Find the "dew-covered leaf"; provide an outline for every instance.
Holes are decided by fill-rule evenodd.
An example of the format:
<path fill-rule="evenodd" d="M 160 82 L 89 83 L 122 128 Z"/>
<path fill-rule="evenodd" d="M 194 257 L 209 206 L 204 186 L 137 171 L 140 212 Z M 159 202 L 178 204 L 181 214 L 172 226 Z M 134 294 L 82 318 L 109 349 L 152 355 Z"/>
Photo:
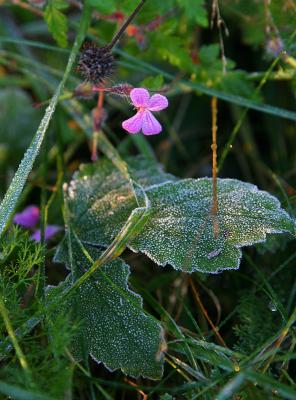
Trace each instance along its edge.
<path fill-rule="evenodd" d="M 84 283 L 78 288 L 73 296 L 66 300 L 60 308 L 60 312 L 69 313 L 71 308 L 73 317 L 79 324 L 78 334 L 73 343 L 72 351 L 78 358 L 82 358 L 84 353 L 89 353 L 96 362 L 103 362 L 106 367 L 111 370 L 121 369 L 124 373 L 136 377 L 141 375 L 153 379 L 161 378 L 163 367 L 163 349 L 165 345 L 162 328 L 156 319 L 143 310 L 141 297 L 128 288 L 129 266 L 118 258 L 114 261 L 103 266 L 98 270 Z M 78 274 L 82 275 L 91 265 L 77 243 L 73 240 L 71 244 L 72 250 L 72 269 L 76 269 Z M 64 262 L 70 269 L 70 259 L 65 240 L 54 258 L 59 262 Z M 54 298 L 60 293 L 71 286 L 71 274 L 61 285 L 48 290 L 48 299 Z M 100 251 L 92 247 L 86 247 L 89 254 L 94 260 L 100 256 Z"/>
<path fill-rule="evenodd" d="M 103 159 L 96 163 L 81 165 L 79 171 L 76 172 L 68 188 L 69 204 L 73 218 L 74 227 L 81 216 L 83 219 L 83 224 L 89 223 L 93 226 L 93 221 L 88 221 L 89 216 L 88 211 L 89 204 L 96 202 L 97 196 L 102 197 L 106 195 L 109 199 L 111 208 L 108 212 L 108 217 L 112 218 L 113 213 L 112 208 L 120 207 L 122 201 L 127 197 L 135 198 L 130 185 L 127 180 L 119 170 L 115 168 L 111 162 L 105 159 Z M 135 179 L 137 183 L 144 187 L 158 185 L 168 181 L 175 181 L 177 178 L 170 174 L 164 173 L 160 167 L 152 161 L 141 157 L 128 159 L 129 173 Z M 138 206 L 136 203 L 132 202 L 131 206 L 122 208 L 124 216 L 120 221 L 126 221 L 133 209 Z M 103 242 L 91 240 L 91 243 L 109 245 L 109 240 Z M 86 224 L 83 229 L 88 229 Z M 117 217 L 115 214 L 115 221 Z M 82 236 L 81 240 L 84 240 Z"/>
<path fill-rule="evenodd" d="M 134 164 L 133 175 L 143 187 L 151 203 L 152 215 L 138 235 L 128 243 L 128 247 L 135 252 L 143 252 L 160 265 L 170 264 L 177 269 L 190 272 L 197 270 L 204 272 L 216 273 L 226 269 L 235 269 L 239 267 L 241 255 L 240 247 L 247 246 L 265 240 L 267 233 L 295 232 L 295 224 L 286 212 L 281 209 L 279 201 L 268 193 L 261 191 L 254 185 L 233 179 L 218 179 L 218 193 L 219 209 L 216 219 L 212 215 L 212 180 L 208 178 L 176 180 L 159 171 L 156 166 L 145 167 L 136 159 L 130 164 Z M 67 197 L 71 213 L 71 223 L 77 235 L 83 242 L 107 246 L 122 227 L 132 211 L 137 205 L 134 194 L 125 179 L 107 162 L 101 162 L 91 167 L 85 166 L 75 177 L 69 185 Z M 215 222 L 218 227 L 218 234 L 215 238 L 213 226 Z"/>

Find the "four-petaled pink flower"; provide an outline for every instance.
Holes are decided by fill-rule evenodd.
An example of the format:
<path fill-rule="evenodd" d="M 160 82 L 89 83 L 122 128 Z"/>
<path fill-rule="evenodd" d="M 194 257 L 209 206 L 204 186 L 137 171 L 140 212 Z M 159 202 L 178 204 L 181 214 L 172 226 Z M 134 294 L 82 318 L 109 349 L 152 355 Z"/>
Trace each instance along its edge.
<path fill-rule="evenodd" d="M 137 110 L 137 114 L 127 120 L 123 121 L 122 126 L 125 130 L 132 134 L 139 133 L 142 129 L 143 135 L 151 135 L 158 134 L 162 131 L 162 127 L 155 117 L 153 116 L 152 112 L 160 111 L 168 107 L 168 101 L 166 97 L 159 94 L 155 94 L 151 98 L 147 89 L 141 88 L 133 88 L 130 93 L 130 97 L 133 104 Z"/>

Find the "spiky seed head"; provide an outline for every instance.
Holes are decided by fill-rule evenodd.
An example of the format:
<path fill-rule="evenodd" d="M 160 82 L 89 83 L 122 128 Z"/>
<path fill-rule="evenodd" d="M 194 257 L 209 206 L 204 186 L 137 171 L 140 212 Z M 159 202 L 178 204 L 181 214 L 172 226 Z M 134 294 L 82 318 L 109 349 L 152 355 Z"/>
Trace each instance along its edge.
<path fill-rule="evenodd" d="M 108 46 L 98 47 L 95 42 L 93 42 L 84 44 L 80 58 L 78 62 L 77 69 L 81 74 L 85 80 L 93 84 L 97 84 L 103 82 L 106 77 L 112 74 L 114 67 L 114 58 Z"/>

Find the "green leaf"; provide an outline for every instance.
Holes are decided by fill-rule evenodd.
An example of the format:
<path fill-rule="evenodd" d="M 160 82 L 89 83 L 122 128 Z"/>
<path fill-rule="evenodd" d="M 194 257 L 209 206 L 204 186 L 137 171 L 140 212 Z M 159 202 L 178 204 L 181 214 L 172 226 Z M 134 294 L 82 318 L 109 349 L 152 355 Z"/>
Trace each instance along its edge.
<path fill-rule="evenodd" d="M 173 65 L 179 67 L 177 68 L 182 68 L 186 69 L 187 67 L 192 65 L 192 60 L 188 51 L 184 44 L 183 40 L 179 37 L 175 35 L 176 36 L 166 36 L 164 35 L 160 36 L 155 33 L 153 35 L 155 43 L 157 43 L 156 48 L 154 52 L 156 51 L 162 59 L 167 60 Z"/>
<path fill-rule="evenodd" d="M 22 388 L 18 386 L 8 383 L 2 380 L 0 382 L 0 393 L 1 393 L 9 398 L 12 398 L 16 400 L 54 400 L 53 398 L 47 395 L 40 393 L 33 392 Z"/>
<path fill-rule="evenodd" d="M 217 217 L 219 234 L 216 239 L 213 232 L 212 199 L 212 178 L 175 180 L 171 175 L 166 175 L 159 169 L 146 161 L 146 168 L 137 158 L 129 161 L 132 174 L 142 186 L 151 203 L 150 207 L 152 215 L 138 235 L 128 243 L 128 247 L 135 252 L 143 252 L 160 265 L 171 264 L 174 268 L 189 272 L 196 271 L 216 273 L 226 269 L 237 269 L 240 263 L 241 255 L 240 247 L 247 246 L 265 240 L 267 233 L 295 232 L 295 224 L 286 212 L 280 208 L 280 204 L 278 200 L 266 192 L 261 191 L 254 185 L 233 179 L 218 179 L 219 211 Z M 71 214 L 71 223 L 80 240 L 91 244 L 108 246 L 114 237 L 118 233 L 137 204 L 130 186 L 113 167 L 110 163 L 104 161 L 91 166 L 86 166 L 77 174 L 69 185 L 67 197 Z"/>
<path fill-rule="evenodd" d="M 32 127 L 37 129 L 40 116 L 40 110 L 33 109 L 31 99 L 26 92 L 18 88 L 7 88 L 0 91 L 0 144 L 5 150 L 6 158 L 2 159 L 0 157 L 0 164 L 4 163 L 7 167 L 13 163 L 18 163 L 25 149 L 26 149 L 30 142 L 32 134 Z"/>
<path fill-rule="evenodd" d="M 87 0 L 89 4 L 90 5 L 100 12 L 108 14 L 113 12 L 116 11 L 116 7 L 115 2 L 114 0 Z"/>
<path fill-rule="evenodd" d="M 208 45 L 205 45 L 201 46 L 198 52 L 198 56 L 201 62 L 202 63 L 206 65 L 211 65 L 217 61 L 219 57 L 219 55 L 220 49 L 218 44 L 212 44 Z"/>
<path fill-rule="evenodd" d="M 68 23 L 67 18 L 60 10 L 65 8 L 69 5 L 65 1 L 61 0 L 50 0 L 45 10 L 44 17 L 47 24 L 49 30 L 52 34 L 57 43 L 61 47 L 67 47 L 67 37 Z"/>
<path fill-rule="evenodd" d="M 0 237 L 3 232 L 15 208 L 29 174 L 33 167 L 34 162 L 38 154 L 44 138 L 51 119 L 54 113 L 58 101 L 67 79 L 72 69 L 76 56 L 83 41 L 85 33 L 87 29 L 90 17 L 90 10 L 85 7 L 82 16 L 78 34 L 69 57 L 67 66 L 64 74 L 62 80 L 56 90 L 46 110 L 43 118 L 29 146 L 7 191 L 3 200 L 0 205 Z"/>
<path fill-rule="evenodd" d="M 144 79 L 139 85 L 139 87 L 143 87 L 152 90 L 158 90 L 162 88 L 164 83 L 163 76 L 161 75 L 158 75 L 154 76 L 149 76 Z"/>
<path fill-rule="evenodd" d="M 162 350 L 164 346 L 163 331 L 159 322 L 142 309 L 142 298 L 128 288 L 127 280 L 130 273 L 129 267 L 119 257 L 116 260 L 103 266 L 91 276 L 89 280 L 84 283 L 77 289 L 78 295 L 67 300 L 60 309 L 61 312 L 68 313 L 72 307 L 73 316 L 80 322 L 80 333 L 74 341 L 72 350 L 77 358 L 83 358 L 84 348 L 95 361 L 104 363 L 107 368 L 113 371 L 120 368 L 125 374 L 137 377 L 141 375 L 153 379 L 158 379 L 162 376 L 163 368 L 163 359 Z M 70 259 L 72 258 L 73 265 L 80 275 L 91 266 L 91 262 L 82 251 L 77 241 L 71 240 L 71 256 L 68 252 L 65 240 L 56 255 L 55 260 L 59 262 L 65 262 L 70 268 Z M 61 285 L 55 288 L 49 288 L 49 296 L 55 297 L 57 291 L 66 290 L 71 286 L 70 274 Z M 98 249 L 87 247 L 87 250 L 93 259 L 97 259 L 101 253 Z"/>
<path fill-rule="evenodd" d="M 174 400 L 174 398 L 172 397 L 173 396 L 167 393 L 166 393 L 162 395 L 161 394 L 159 399 L 162 400 Z"/>
<path fill-rule="evenodd" d="M 185 12 L 188 19 L 192 20 L 202 27 L 207 27 L 208 23 L 207 12 L 205 8 L 205 1 L 203 0 L 178 0 L 179 5 L 183 8 Z"/>

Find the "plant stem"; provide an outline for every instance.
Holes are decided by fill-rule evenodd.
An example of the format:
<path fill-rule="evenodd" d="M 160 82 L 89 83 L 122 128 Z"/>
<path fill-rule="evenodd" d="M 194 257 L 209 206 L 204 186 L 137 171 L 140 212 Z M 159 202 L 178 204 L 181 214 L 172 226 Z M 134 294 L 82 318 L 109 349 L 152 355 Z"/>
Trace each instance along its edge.
<path fill-rule="evenodd" d="M 213 97 L 211 101 L 212 121 L 212 143 L 211 147 L 212 151 L 212 170 L 213 192 L 213 203 L 211 212 L 213 220 L 213 227 L 214 237 L 217 238 L 219 233 L 219 229 L 217 216 L 218 210 L 218 205 L 217 182 L 217 98 Z"/>
<path fill-rule="evenodd" d="M 3 319 L 6 329 L 14 348 L 20 364 L 24 371 L 27 377 L 29 382 L 32 384 L 32 378 L 30 369 L 28 363 L 24 354 L 19 344 L 17 339 L 10 321 L 8 313 L 3 300 L 4 299 L 0 298 L 0 313 Z"/>
<path fill-rule="evenodd" d="M 144 4 L 146 0 L 141 0 L 141 1 L 132 13 L 125 22 L 117 33 L 114 37 L 109 45 L 108 44 L 109 49 L 111 49 L 115 46 L 117 42 L 120 38 L 122 34 L 123 34 L 127 27 L 136 15 L 140 10 Z"/>

